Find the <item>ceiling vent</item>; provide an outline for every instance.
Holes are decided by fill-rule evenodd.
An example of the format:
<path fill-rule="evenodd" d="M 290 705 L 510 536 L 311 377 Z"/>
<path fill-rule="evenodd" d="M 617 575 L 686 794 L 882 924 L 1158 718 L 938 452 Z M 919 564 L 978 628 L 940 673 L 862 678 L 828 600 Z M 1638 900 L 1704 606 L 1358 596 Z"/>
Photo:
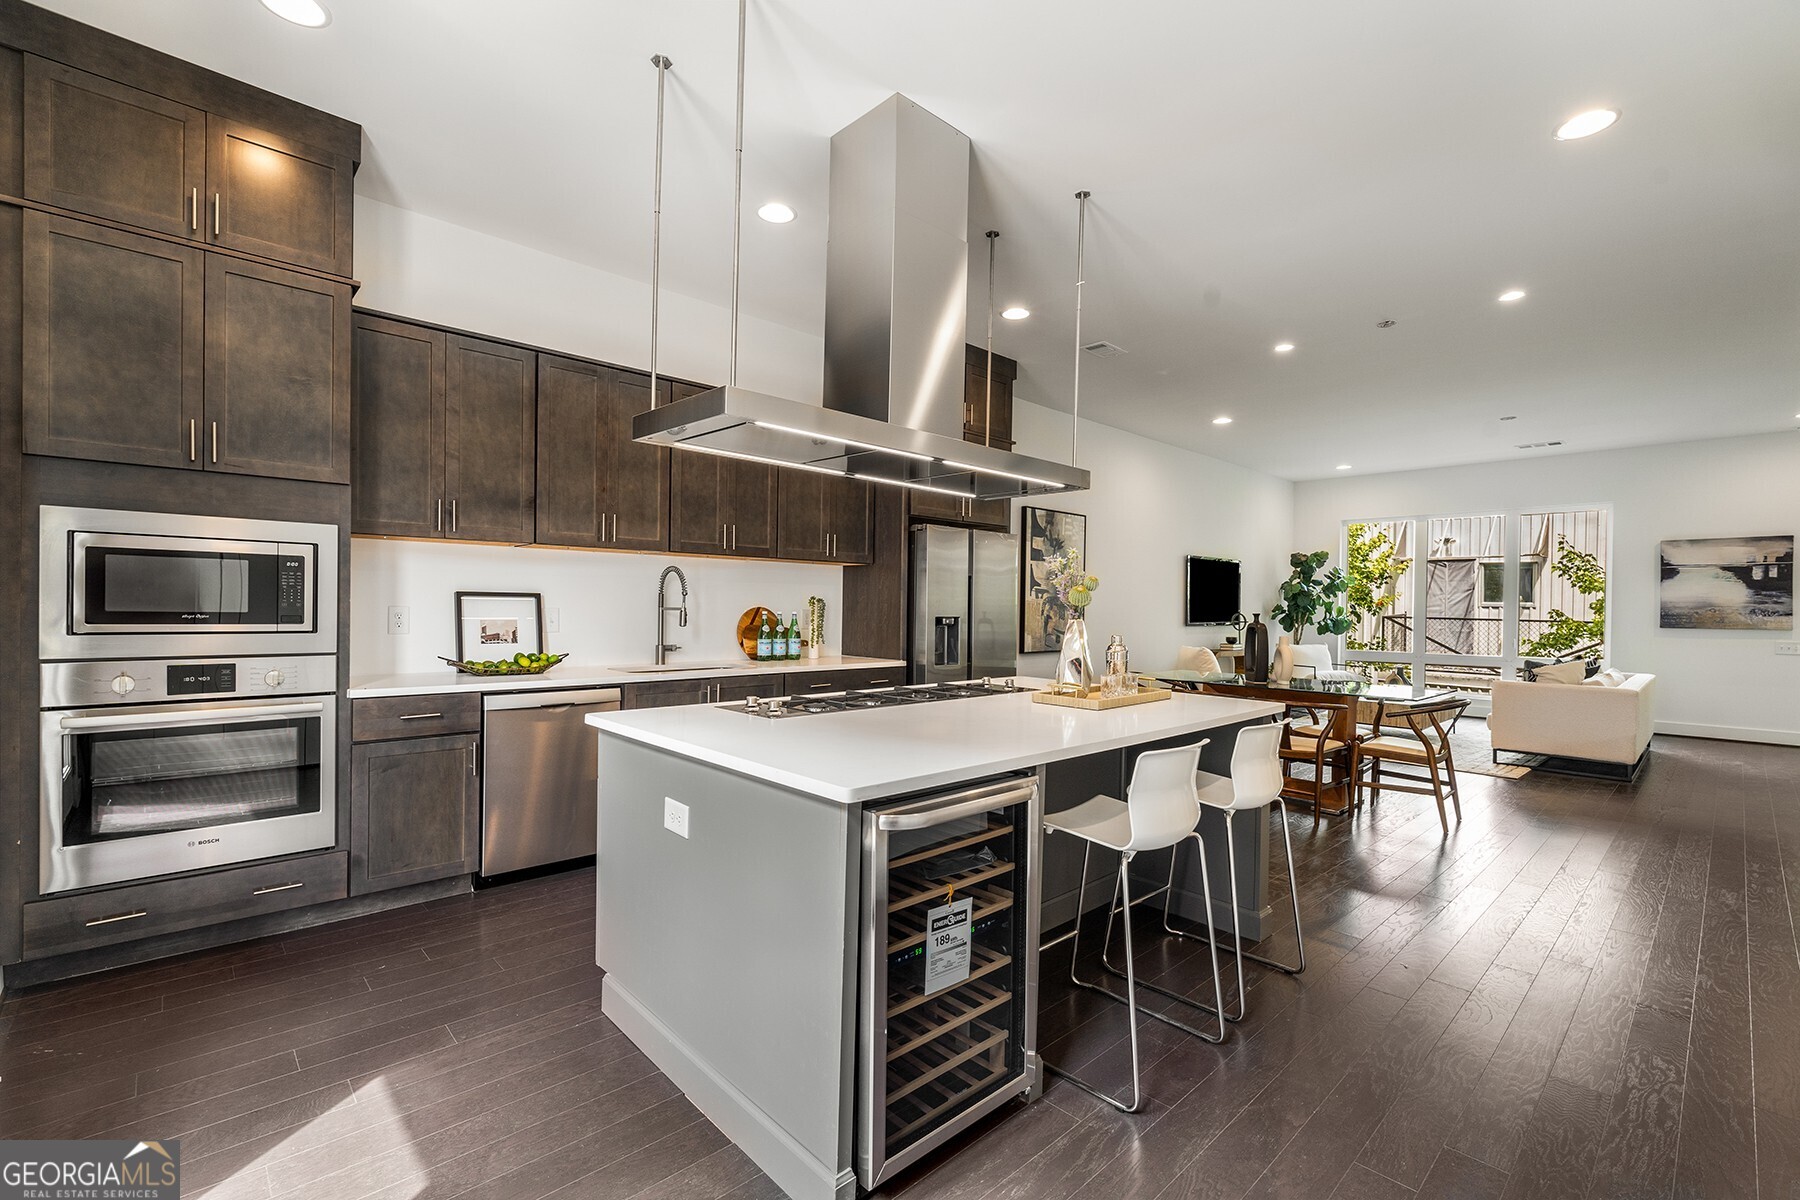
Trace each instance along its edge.
<path fill-rule="evenodd" d="M 1115 344 L 1103 340 L 1087 343 L 1082 346 L 1082 350 L 1100 358 L 1114 358 L 1124 355 L 1126 351 Z"/>
<path fill-rule="evenodd" d="M 1516 448 L 1523 450 L 1527 450 L 1560 446 L 1563 442 L 1559 441 L 1546 441 L 1518 444 Z"/>

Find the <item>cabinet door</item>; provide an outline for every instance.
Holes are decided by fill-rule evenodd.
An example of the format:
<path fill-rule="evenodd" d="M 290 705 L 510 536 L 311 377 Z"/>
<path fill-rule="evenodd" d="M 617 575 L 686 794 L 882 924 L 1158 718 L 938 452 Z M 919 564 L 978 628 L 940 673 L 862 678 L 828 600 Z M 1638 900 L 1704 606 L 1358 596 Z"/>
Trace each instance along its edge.
<path fill-rule="evenodd" d="M 203 379 L 203 250 L 36 212 L 23 213 L 24 240 L 23 335 L 24 448 L 27 453 L 154 466 L 198 468 Z"/>
<path fill-rule="evenodd" d="M 478 816 L 477 737 L 465 735 L 358 744 L 352 748 L 350 891 L 359 894 L 475 872 L 476 868 Z"/>
<path fill-rule="evenodd" d="M 699 452 L 672 450 L 670 477 L 671 507 L 671 526 L 670 549 L 679 552 L 709 554 L 726 554 L 729 542 L 725 511 L 727 506 L 726 481 L 723 466 L 732 460 Z"/>
<path fill-rule="evenodd" d="M 966 348 L 965 369 L 964 440 L 978 444 L 989 444 L 996 449 L 1011 450 L 1014 445 L 1012 430 L 1013 385 L 1017 372 L 1016 361 L 996 354 L 992 362 L 992 388 L 988 388 L 989 368 L 988 356 L 973 345 Z"/>
<path fill-rule="evenodd" d="M 867 482 L 843 477 L 820 476 L 823 482 L 822 497 L 823 524 L 830 540 L 828 547 L 831 561 L 852 564 L 866 564 L 873 561 L 872 485 Z"/>
<path fill-rule="evenodd" d="M 207 177 L 211 211 L 200 214 L 203 226 L 214 244 L 347 277 L 352 273 L 352 201 L 353 167 L 349 160 L 215 116 L 208 118 Z"/>
<path fill-rule="evenodd" d="M 778 520 L 776 557 L 794 559 L 828 560 L 830 556 L 827 536 L 825 490 L 828 477 L 814 472 L 790 469 L 778 469 Z"/>
<path fill-rule="evenodd" d="M 632 423 L 636 415 L 650 408 L 649 376 L 622 370 L 613 373 L 612 388 L 603 399 L 600 411 L 599 445 L 605 468 L 599 477 L 600 509 L 611 515 L 611 533 L 607 545 L 626 549 L 659 550 L 668 548 L 670 533 L 669 468 L 671 450 L 632 441 Z"/>
<path fill-rule="evenodd" d="M 614 372 L 597 364 L 539 354 L 537 368 L 537 430 L 535 508 L 535 537 L 538 543 L 563 546 L 594 547 L 603 544 L 608 524 L 600 507 L 600 479 L 605 469 L 601 447 L 601 410 Z"/>
<path fill-rule="evenodd" d="M 455 335 L 448 335 L 445 392 L 445 492 L 448 508 L 446 535 L 462 539 L 523 544 L 533 542 L 536 457 L 535 408 L 536 353 L 513 346 Z"/>
<path fill-rule="evenodd" d="M 723 516 L 730 526 L 730 553 L 741 556 L 766 557 L 775 554 L 777 505 L 776 468 L 750 461 L 711 456 L 721 463 L 721 494 L 724 499 Z"/>
<path fill-rule="evenodd" d="M 30 199 L 165 234 L 197 238 L 206 159 L 206 117 L 198 110 L 39 58 L 24 57 L 25 195 Z"/>
<path fill-rule="evenodd" d="M 997 500 L 975 500 L 969 504 L 966 522 L 977 527 L 988 528 L 1007 533 L 1011 528 L 1011 502 L 1003 499 Z"/>
<path fill-rule="evenodd" d="M 354 318 L 353 405 L 355 436 L 353 451 L 352 532 L 407 537 L 432 537 L 444 534 L 444 419 L 445 335 L 438 331 L 360 314 Z"/>
<path fill-rule="evenodd" d="M 966 520 L 967 501 L 959 497 L 939 492 L 909 489 L 907 493 L 909 514 L 912 518 L 936 521 L 946 523 L 961 523 Z"/>
<path fill-rule="evenodd" d="M 208 255 L 206 292 L 205 463 L 208 470 L 333 483 L 350 483 L 350 438 L 351 293 L 348 285 L 219 255 Z"/>

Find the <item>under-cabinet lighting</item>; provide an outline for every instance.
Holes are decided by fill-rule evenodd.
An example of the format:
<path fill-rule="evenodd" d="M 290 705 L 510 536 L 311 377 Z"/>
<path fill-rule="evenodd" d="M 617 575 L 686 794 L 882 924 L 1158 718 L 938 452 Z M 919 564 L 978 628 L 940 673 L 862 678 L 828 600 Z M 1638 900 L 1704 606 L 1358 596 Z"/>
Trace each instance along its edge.
<path fill-rule="evenodd" d="M 806 438 L 823 440 L 867 451 L 893 454 L 925 462 L 933 461 L 933 456 L 888 447 L 884 447 L 809 430 L 804 430 L 759 420 L 746 422 L 756 427 Z"/>
<path fill-rule="evenodd" d="M 847 476 L 848 471 L 820 466 L 814 464 L 793 462 L 718 448 L 693 442 L 682 442 L 675 445 L 674 449 L 736 459 L 771 466 L 796 469 L 837 476 Z"/>
<path fill-rule="evenodd" d="M 950 468 L 1014 479 L 1049 487 L 1061 489 L 1067 485 L 1058 482 L 1008 471 L 976 466 L 950 460 L 942 460 L 943 465 Z"/>
<path fill-rule="evenodd" d="M 851 473 L 852 478 L 936 493 L 966 499 L 975 499 L 974 493 L 961 491 L 884 476 L 861 473 Z"/>

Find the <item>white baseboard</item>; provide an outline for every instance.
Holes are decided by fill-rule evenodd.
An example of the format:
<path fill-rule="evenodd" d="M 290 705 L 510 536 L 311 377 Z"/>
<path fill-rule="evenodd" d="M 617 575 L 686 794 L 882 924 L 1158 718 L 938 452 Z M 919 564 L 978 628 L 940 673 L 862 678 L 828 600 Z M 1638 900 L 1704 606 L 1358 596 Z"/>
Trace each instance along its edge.
<path fill-rule="evenodd" d="M 1781 745 L 1800 746 L 1800 731 L 1763 729 L 1658 721 L 1654 726 L 1656 734 Z"/>

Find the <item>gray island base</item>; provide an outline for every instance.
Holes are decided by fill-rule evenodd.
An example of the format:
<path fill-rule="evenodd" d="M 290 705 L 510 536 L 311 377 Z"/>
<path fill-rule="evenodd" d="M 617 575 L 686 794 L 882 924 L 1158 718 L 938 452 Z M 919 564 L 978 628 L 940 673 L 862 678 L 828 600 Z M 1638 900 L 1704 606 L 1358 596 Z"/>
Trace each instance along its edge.
<path fill-rule="evenodd" d="M 1277 704 L 1200 695 L 1097 713 L 1034 704 L 1020 694 L 775 720 L 708 706 L 591 714 L 586 721 L 599 729 L 597 963 L 606 971 L 602 1009 L 686 1095 L 790 1196 L 803 1200 L 852 1197 L 859 1182 L 859 1090 L 858 1039 L 885 1028 L 889 1009 L 874 1003 L 866 1020 L 858 1001 L 866 885 L 865 814 L 937 794 L 959 794 L 988 780 L 1036 782 L 1045 812 L 1068 807 L 1100 791 L 1121 797 L 1137 752 L 1210 738 L 1202 759 L 1207 769 L 1226 772 L 1236 727 L 1280 715 Z M 1050 929 L 1073 918 L 1081 847 L 1029 831 L 1028 887 L 1017 892 L 1043 907 L 1017 928 Z M 1267 828 L 1242 821 L 1239 835 L 1240 899 L 1247 933 L 1259 932 L 1266 906 Z M 1196 869 L 1188 863 L 1176 880 L 1175 908 L 1190 919 L 1201 919 Z M 1148 888 L 1162 884 L 1167 860 L 1146 854 L 1133 867 Z M 1090 908 L 1107 902 L 1111 865 L 1095 862 Z M 1218 891 L 1224 894 L 1224 846 L 1217 831 L 1208 846 Z M 1032 1092 L 1036 1056 L 1020 1085 L 990 1097 L 986 1107 Z"/>

